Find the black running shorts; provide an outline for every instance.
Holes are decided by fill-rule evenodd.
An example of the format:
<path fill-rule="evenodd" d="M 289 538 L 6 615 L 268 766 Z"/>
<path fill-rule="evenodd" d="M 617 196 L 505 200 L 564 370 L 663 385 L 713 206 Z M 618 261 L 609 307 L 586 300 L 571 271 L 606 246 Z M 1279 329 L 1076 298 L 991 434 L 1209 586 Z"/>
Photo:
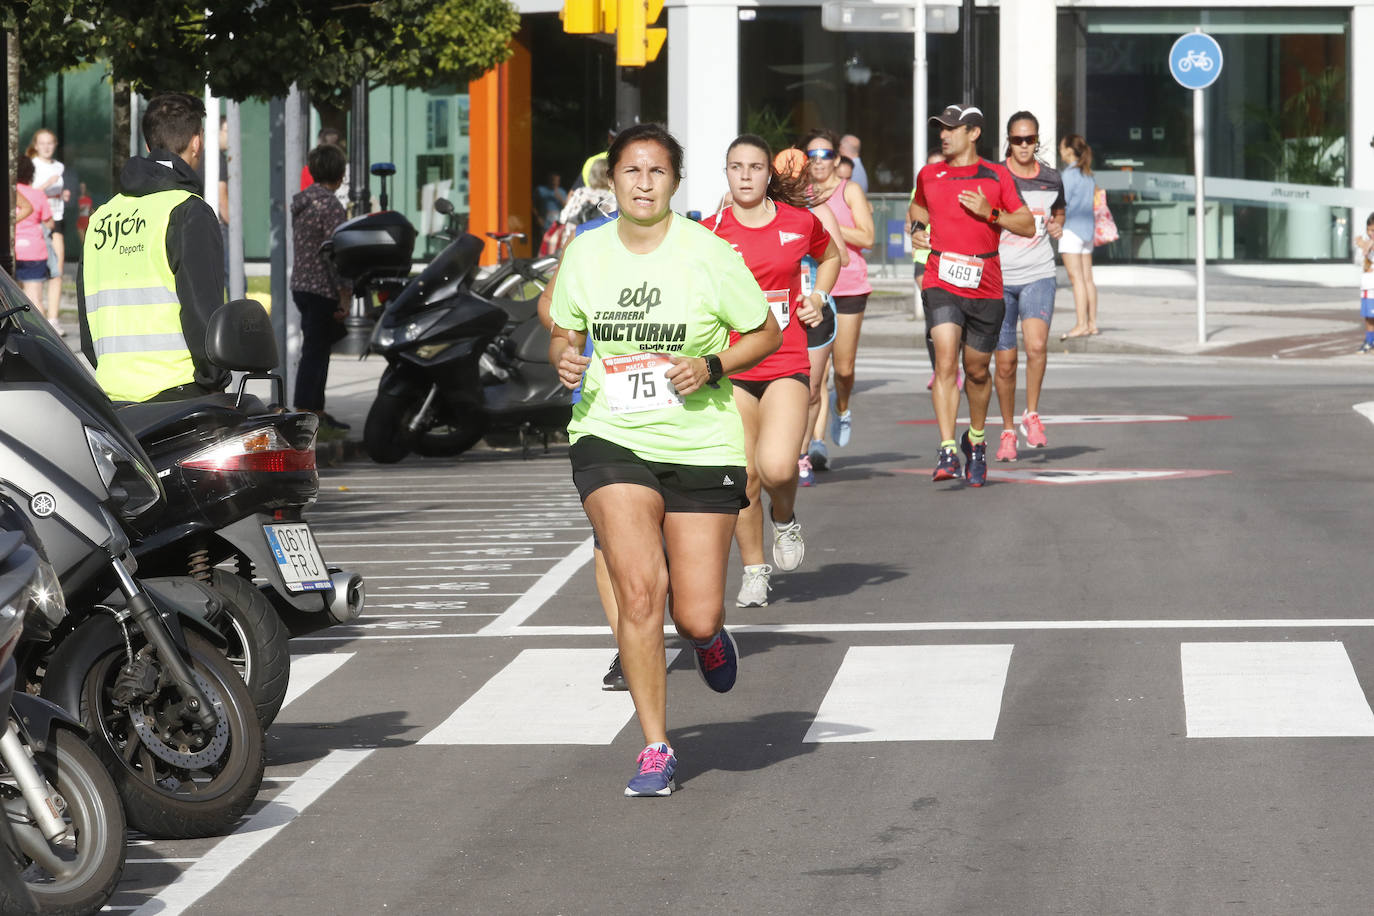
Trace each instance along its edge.
<path fill-rule="evenodd" d="M 928 337 L 931 328 L 941 324 L 954 323 L 963 328 L 963 341 L 969 347 L 980 352 L 989 353 L 995 352 L 1005 313 L 1005 300 L 1000 296 L 996 298 L 971 298 L 960 296 L 942 288 L 932 287 L 922 291 Z"/>
<path fill-rule="evenodd" d="M 699 466 L 654 462 L 642 458 L 627 448 L 594 436 L 583 436 L 569 448 L 574 483 L 583 502 L 594 491 L 607 484 L 628 483 L 649 487 L 662 495 L 666 512 L 736 514 L 750 503 L 746 495 L 747 469 L 742 466 Z"/>
<path fill-rule="evenodd" d="M 809 390 L 810 378 L 808 373 L 796 373 L 764 380 L 743 379 L 731 378 L 731 385 L 748 393 L 756 399 L 761 400 L 764 393 L 770 385 L 783 379 L 793 379 Z"/>

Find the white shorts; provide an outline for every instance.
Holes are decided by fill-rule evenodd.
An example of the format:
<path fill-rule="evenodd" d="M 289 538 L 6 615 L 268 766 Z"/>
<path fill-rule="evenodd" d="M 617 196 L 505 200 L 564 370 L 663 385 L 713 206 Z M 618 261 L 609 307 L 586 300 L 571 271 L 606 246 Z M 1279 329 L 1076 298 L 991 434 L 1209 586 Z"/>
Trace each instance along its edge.
<path fill-rule="evenodd" d="M 1059 254 L 1092 254 L 1094 245 L 1090 242 L 1086 242 L 1069 229 L 1065 228 L 1059 241 Z"/>

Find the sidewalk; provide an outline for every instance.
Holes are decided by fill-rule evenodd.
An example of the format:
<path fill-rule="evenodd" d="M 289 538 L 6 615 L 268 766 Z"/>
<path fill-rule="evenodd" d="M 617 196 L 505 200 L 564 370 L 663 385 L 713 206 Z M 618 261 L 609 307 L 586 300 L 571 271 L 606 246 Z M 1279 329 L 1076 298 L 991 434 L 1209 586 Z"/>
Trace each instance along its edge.
<path fill-rule="evenodd" d="M 1363 323 L 1358 310 L 1358 290 L 1208 275 L 1206 291 L 1207 343 L 1198 344 L 1195 286 L 1108 286 L 1099 278 L 1099 336 L 1059 341 L 1074 323 L 1073 294 L 1062 267 L 1051 331 L 1050 352 L 1085 352 L 1293 358 L 1338 358 L 1374 362 L 1356 352 L 1363 340 Z M 865 315 L 862 337 L 863 346 L 924 347 L 924 323 L 914 318 L 914 295 L 910 281 L 875 281 L 875 291 Z"/>

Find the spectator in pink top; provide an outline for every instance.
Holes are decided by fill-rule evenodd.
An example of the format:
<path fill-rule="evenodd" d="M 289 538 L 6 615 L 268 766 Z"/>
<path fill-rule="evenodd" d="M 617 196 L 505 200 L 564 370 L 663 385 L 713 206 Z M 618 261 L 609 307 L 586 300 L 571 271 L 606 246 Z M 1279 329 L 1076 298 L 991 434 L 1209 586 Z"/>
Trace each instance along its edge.
<path fill-rule="evenodd" d="M 15 225 L 15 278 L 20 281 L 23 291 L 30 301 L 41 309 L 43 282 L 49 278 L 47 246 L 43 234 L 43 228 L 52 229 L 53 216 L 45 194 L 32 185 L 35 172 L 34 162 L 27 157 L 21 157 L 16 164 L 17 191 L 30 205 L 31 211 Z"/>

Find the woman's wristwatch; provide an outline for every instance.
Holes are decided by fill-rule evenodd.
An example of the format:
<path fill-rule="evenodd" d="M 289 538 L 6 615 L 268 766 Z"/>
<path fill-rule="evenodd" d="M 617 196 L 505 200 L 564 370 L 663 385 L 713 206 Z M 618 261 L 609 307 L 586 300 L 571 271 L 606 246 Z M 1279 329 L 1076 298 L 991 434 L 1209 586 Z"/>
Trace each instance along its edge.
<path fill-rule="evenodd" d="M 704 358 L 709 375 L 707 384 L 714 385 L 724 376 L 723 368 L 718 354 L 708 354 Z"/>

